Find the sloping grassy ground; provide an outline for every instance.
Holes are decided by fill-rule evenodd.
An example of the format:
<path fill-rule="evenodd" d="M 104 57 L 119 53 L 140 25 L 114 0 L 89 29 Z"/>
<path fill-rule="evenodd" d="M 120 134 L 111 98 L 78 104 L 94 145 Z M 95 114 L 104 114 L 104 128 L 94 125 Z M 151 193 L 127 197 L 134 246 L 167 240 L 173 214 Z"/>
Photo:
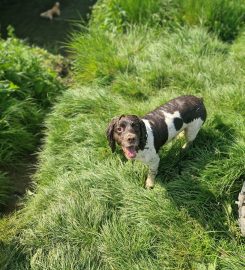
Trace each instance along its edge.
<path fill-rule="evenodd" d="M 240 238 L 240 233 L 237 225 L 235 200 L 244 179 L 245 130 L 244 121 L 244 60 L 236 51 L 242 44 L 237 43 L 231 47 L 208 35 L 206 31 L 200 28 L 184 28 L 170 34 L 163 31 L 156 31 L 142 27 L 134 27 L 126 34 L 113 37 L 91 32 L 86 35 L 75 35 L 72 45 L 75 56 L 75 75 L 79 86 L 66 92 L 56 105 L 47 122 L 47 135 L 44 149 L 40 156 L 40 166 L 35 178 L 38 184 L 36 194 L 28 196 L 25 208 L 9 221 L 2 221 L 1 227 L 5 229 L 5 235 L 1 233 L 2 249 L 2 269 L 226 269 L 244 269 L 244 240 Z M 161 150 L 161 163 L 156 187 L 149 192 L 142 187 L 146 176 L 146 168 L 140 163 L 127 162 L 120 154 L 111 155 L 105 136 L 105 129 L 111 117 L 123 113 L 143 114 L 172 98 L 185 93 L 203 96 L 208 110 L 208 119 L 198 137 L 193 148 L 182 158 L 179 153 L 182 141 L 175 141 Z"/>
<path fill-rule="evenodd" d="M 0 194 L 0 204 L 5 202 L 10 186 L 8 175 L 5 173 L 11 171 L 17 167 L 23 165 L 23 161 L 27 156 L 35 151 L 40 141 L 44 117 L 57 96 L 64 87 L 59 79 L 55 70 L 55 66 L 61 61 L 60 57 L 51 56 L 46 51 L 36 48 L 30 48 L 13 36 L 5 40 L 0 40 L 0 134 L 0 173 L 1 177 Z"/>
<path fill-rule="evenodd" d="M 244 36 L 239 37 L 232 46 L 225 44 L 200 27 L 190 27 L 176 28 L 170 32 L 163 29 L 144 26 L 129 26 L 125 33 L 106 34 L 93 28 L 85 34 L 74 34 L 70 48 L 74 56 L 74 84 L 59 100 L 46 122 L 47 130 L 44 149 L 40 154 L 39 167 L 36 177 L 36 192 L 27 196 L 24 208 L 10 218 L 2 219 L 0 225 L 0 265 L 2 269 L 155 269 L 193 269 L 197 270 L 208 269 L 244 269 L 245 263 L 244 239 L 240 237 L 235 201 L 245 177 L 244 156 L 245 152 L 244 53 Z M 155 188 L 149 192 L 142 187 L 148 170 L 140 163 L 127 162 L 119 151 L 115 154 L 111 153 L 106 141 L 105 132 L 108 123 L 113 116 L 128 113 L 143 115 L 157 106 L 180 94 L 193 94 L 203 97 L 208 111 L 208 119 L 197 138 L 194 145 L 184 156 L 180 155 L 182 140 L 172 142 L 160 151 L 161 163 Z"/>

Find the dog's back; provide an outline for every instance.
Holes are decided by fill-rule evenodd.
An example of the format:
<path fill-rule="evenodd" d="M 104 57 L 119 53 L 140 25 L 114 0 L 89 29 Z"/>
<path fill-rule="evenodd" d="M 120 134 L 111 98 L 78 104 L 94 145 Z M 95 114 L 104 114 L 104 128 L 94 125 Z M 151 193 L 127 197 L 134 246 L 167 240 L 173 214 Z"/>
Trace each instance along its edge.
<path fill-rule="evenodd" d="M 205 122 L 207 113 L 202 99 L 194 96 L 189 95 L 187 96 L 181 96 L 171 100 L 167 103 L 157 108 L 142 118 L 148 120 L 152 128 L 154 139 L 154 145 L 157 152 L 162 145 L 163 145 L 174 138 L 179 133 L 183 130 L 186 130 L 187 140 L 191 142 L 195 138 L 193 133 L 198 133 L 193 131 L 196 130 L 198 131 L 201 125 Z M 190 136 L 191 132 L 193 136 Z M 189 136 L 188 135 L 188 129 L 189 131 Z"/>

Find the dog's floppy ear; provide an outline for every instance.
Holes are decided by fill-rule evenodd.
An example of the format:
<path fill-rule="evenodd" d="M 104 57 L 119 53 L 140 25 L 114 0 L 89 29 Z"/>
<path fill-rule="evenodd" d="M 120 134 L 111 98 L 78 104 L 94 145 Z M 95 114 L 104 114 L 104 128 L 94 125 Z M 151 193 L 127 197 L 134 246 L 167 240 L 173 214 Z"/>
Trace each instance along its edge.
<path fill-rule="evenodd" d="M 147 138 L 147 133 L 146 129 L 145 124 L 143 121 L 143 120 L 140 119 L 139 124 L 140 122 L 140 135 L 139 146 L 140 150 L 144 150 L 146 144 Z"/>
<path fill-rule="evenodd" d="M 120 118 L 121 117 L 116 117 L 112 119 L 106 131 L 107 140 L 108 140 L 110 148 L 111 148 L 112 152 L 114 152 L 116 148 L 116 143 L 113 136 L 114 132 L 114 128 L 116 123 L 117 123 Z"/>

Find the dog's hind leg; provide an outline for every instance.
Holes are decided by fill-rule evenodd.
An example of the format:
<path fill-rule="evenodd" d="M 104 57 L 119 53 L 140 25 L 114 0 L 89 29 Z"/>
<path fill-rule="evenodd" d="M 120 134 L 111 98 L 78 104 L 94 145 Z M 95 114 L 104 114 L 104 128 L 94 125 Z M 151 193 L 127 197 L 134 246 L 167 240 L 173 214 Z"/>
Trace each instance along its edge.
<path fill-rule="evenodd" d="M 196 119 L 190 123 L 188 125 L 185 129 L 184 131 L 186 142 L 183 146 L 182 149 L 184 150 L 188 149 L 196 137 L 201 127 L 204 122 L 202 119 L 198 118 L 199 119 Z"/>

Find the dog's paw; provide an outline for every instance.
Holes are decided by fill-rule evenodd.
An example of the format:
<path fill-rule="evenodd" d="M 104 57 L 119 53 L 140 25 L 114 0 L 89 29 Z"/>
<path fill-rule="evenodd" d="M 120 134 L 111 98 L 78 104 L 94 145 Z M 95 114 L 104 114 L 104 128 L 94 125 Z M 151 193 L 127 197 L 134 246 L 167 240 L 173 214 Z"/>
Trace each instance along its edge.
<path fill-rule="evenodd" d="M 153 179 L 150 177 L 149 176 L 146 180 L 145 184 L 145 188 L 148 189 L 153 189 L 154 185 L 154 179 Z"/>
<path fill-rule="evenodd" d="M 189 149 L 192 144 L 192 142 L 189 142 L 185 143 L 182 147 L 182 151 L 185 151 Z"/>

